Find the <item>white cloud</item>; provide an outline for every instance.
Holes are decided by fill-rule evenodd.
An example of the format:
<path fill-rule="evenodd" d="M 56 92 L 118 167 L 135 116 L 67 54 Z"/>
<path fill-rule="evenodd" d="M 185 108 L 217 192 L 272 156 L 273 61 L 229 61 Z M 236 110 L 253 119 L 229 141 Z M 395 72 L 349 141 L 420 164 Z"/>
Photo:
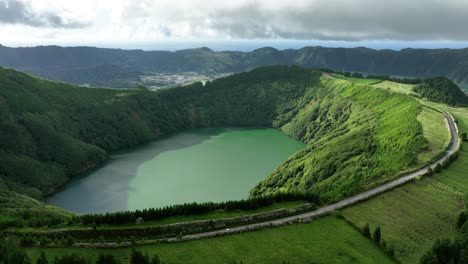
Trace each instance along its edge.
<path fill-rule="evenodd" d="M 32 21 L 17 19 L 14 23 L 6 20 L 6 15 L 0 18 L 0 34 L 4 43 L 72 43 L 77 44 L 115 42 L 155 42 L 165 40 L 223 39 L 310 39 L 335 40 L 468 40 L 468 1 L 458 0 L 395 0 L 391 1 L 373 0 L 301 0 L 297 1 L 291 0 L 159 0 L 155 1 L 145 0 L 76 0 L 19 0 L 37 19 Z M 14 14 L 9 14 L 10 20 L 15 18 Z M 15 0 L 0 0 L 0 7 L 2 2 Z"/>

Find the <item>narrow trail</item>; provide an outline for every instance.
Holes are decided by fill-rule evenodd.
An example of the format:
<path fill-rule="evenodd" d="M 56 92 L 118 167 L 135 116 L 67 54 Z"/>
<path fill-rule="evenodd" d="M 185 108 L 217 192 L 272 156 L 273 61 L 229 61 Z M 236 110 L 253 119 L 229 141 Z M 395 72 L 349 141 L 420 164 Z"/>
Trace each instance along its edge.
<path fill-rule="evenodd" d="M 340 209 L 368 199 L 372 197 L 406 183 L 423 174 L 427 173 L 429 168 L 434 168 L 437 164 L 441 164 L 448 159 L 458 150 L 460 143 L 458 135 L 458 129 L 453 118 L 448 112 L 444 111 L 445 121 L 447 128 L 450 132 L 451 136 L 450 148 L 443 157 L 430 165 L 411 173 L 405 175 L 395 180 L 386 183 L 379 186 L 332 204 L 320 208 L 312 211 L 291 216 L 257 223 L 250 224 L 219 230 L 187 235 L 180 237 L 169 238 L 164 241 L 169 242 L 176 242 L 206 238 L 245 232 L 293 223 L 302 222 L 309 222 L 327 214 L 337 209 Z"/>

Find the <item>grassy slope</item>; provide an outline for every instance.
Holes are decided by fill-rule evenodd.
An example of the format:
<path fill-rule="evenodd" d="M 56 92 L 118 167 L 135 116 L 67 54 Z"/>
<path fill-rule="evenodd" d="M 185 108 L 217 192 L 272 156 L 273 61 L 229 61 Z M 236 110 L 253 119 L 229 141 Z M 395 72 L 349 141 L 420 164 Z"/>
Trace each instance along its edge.
<path fill-rule="evenodd" d="M 344 216 L 357 225 L 361 227 L 369 223 L 373 229 L 377 225 L 381 225 L 383 237 L 387 243 L 395 245 L 397 257 L 406 263 L 417 263 L 422 255 L 431 247 L 436 239 L 452 237 L 456 232 L 454 224 L 459 211 L 462 207 L 461 202 L 462 195 L 468 191 L 468 178 L 466 173 L 468 169 L 468 151 L 465 143 L 459 157 L 449 168 L 434 176 L 424 178 L 420 181 L 408 184 L 378 196 L 370 200 L 344 210 Z M 430 104 L 434 106 L 447 108 L 459 121 L 460 131 L 468 131 L 468 109 L 447 107 L 439 104 Z"/>
<path fill-rule="evenodd" d="M 355 81 L 361 83 L 370 85 L 374 84 L 379 83 L 382 81 L 378 79 L 369 79 L 361 78 L 347 77 L 341 74 L 333 73 L 330 74 L 330 75 L 335 78 L 340 79 L 351 81 Z"/>
<path fill-rule="evenodd" d="M 444 118 L 443 114 L 439 112 L 427 107 L 423 107 L 418 119 L 422 126 L 424 136 L 428 142 L 428 149 L 418 155 L 418 159 L 423 163 L 428 161 L 444 151 L 450 141 L 450 135 L 446 127 L 444 122 Z"/>
<path fill-rule="evenodd" d="M 406 94 L 413 95 L 417 94 L 412 90 L 414 86 L 415 85 L 409 84 L 397 83 L 390 81 L 386 80 L 384 81 L 372 84 L 372 86 L 378 88 L 391 91 Z"/>
<path fill-rule="evenodd" d="M 352 227 L 344 221 L 334 217 L 326 217 L 310 224 L 298 224 L 277 228 L 215 238 L 172 244 L 159 244 L 139 247 L 142 251 L 152 254 L 158 253 L 165 263 L 229 263 L 241 260 L 245 263 L 280 263 L 284 260 L 290 263 L 383 263 L 393 263 L 374 243 L 364 237 Z M 63 254 L 75 252 L 82 254 L 94 259 L 99 253 L 108 252 L 118 256 L 124 263 L 128 263 L 128 258 L 131 248 L 108 250 L 61 248 L 44 248 L 43 250 L 50 259 Z M 32 248 L 26 250 L 34 262 L 42 249 Z"/>
<path fill-rule="evenodd" d="M 0 229 L 4 227 L 14 225 L 19 226 L 29 224 L 38 225 L 62 223 L 70 219 L 73 214 L 72 213 L 56 207 L 45 204 L 34 199 L 11 191 L 4 190 L 0 190 Z M 47 218 L 47 222 L 43 222 L 43 218 Z"/>
<path fill-rule="evenodd" d="M 442 114 L 427 107 L 423 107 L 421 112 L 418 116 L 418 120 L 422 126 L 424 136 L 427 140 L 427 150 L 419 154 L 418 158 L 421 163 L 423 163 L 429 160 L 433 157 L 444 151 L 449 141 L 449 134 L 444 124 L 444 118 Z M 399 83 L 385 80 L 371 85 L 372 87 L 382 89 L 384 90 L 418 97 L 418 95 L 412 90 L 416 85 Z M 434 103 L 423 100 L 419 101 L 424 105 L 430 106 Z M 432 105 L 432 108 L 437 107 L 437 106 Z"/>
<path fill-rule="evenodd" d="M 403 95 L 372 89 L 362 83 L 323 77 L 322 81 L 323 91 L 326 95 L 304 102 L 305 105 L 291 121 L 279 127 L 286 133 L 294 135 L 298 130 L 308 145 L 308 148 L 291 157 L 272 174 L 253 189 L 252 195 L 285 191 L 296 191 L 307 190 L 315 193 L 325 200 L 333 201 L 369 188 L 379 183 L 393 178 L 405 171 L 418 165 L 417 154 L 425 147 L 425 140 L 422 134 L 422 128 L 416 119 L 421 109 L 420 104 L 415 100 Z M 317 129 L 316 124 L 324 124 L 332 129 L 324 131 Z"/>

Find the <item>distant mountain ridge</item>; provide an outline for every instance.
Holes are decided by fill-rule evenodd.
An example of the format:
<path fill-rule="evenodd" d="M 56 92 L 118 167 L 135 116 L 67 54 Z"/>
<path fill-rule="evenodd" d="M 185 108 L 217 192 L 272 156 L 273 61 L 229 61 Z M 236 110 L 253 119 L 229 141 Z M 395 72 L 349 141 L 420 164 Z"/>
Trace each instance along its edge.
<path fill-rule="evenodd" d="M 113 49 L 89 47 L 73 47 L 43 46 L 23 48 L 13 48 L 0 46 L 0 65 L 27 72 L 34 75 L 53 80 L 97 86 L 122 87 L 135 85 L 139 80 L 139 76 L 145 72 L 167 73 L 194 72 L 214 74 L 221 73 L 240 72 L 261 66 L 276 65 L 290 65 L 295 64 L 303 67 L 322 68 L 330 68 L 335 70 L 352 71 L 370 74 L 384 74 L 403 77 L 412 77 L 423 78 L 441 76 L 446 76 L 464 89 L 468 91 L 468 49 L 404 49 L 400 51 L 390 50 L 376 50 L 362 47 L 349 48 L 306 47 L 299 49 L 278 50 L 270 47 L 261 48 L 250 52 L 230 51 L 222 51 L 216 52 L 206 47 L 172 52 L 168 51 L 152 51 Z"/>

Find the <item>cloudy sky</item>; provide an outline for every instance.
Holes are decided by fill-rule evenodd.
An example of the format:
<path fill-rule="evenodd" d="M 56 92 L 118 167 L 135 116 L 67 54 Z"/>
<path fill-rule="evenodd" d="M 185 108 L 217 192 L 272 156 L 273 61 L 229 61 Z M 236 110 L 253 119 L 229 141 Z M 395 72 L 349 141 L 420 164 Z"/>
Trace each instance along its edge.
<path fill-rule="evenodd" d="M 161 43 L 170 43 L 182 46 L 186 43 L 206 43 L 214 45 L 231 42 L 247 45 L 252 42 L 265 44 L 272 43 L 286 47 L 314 43 L 332 46 L 336 45 L 349 46 L 370 46 L 375 45 L 383 47 L 395 45 L 424 46 L 468 46 L 468 0 L 282 0 L 85 0 L 0 0 L 0 44 L 14 46 L 46 45 L 50 44 L 69 45 L 91 45 L 121 47 L 136 47 Z"/>

